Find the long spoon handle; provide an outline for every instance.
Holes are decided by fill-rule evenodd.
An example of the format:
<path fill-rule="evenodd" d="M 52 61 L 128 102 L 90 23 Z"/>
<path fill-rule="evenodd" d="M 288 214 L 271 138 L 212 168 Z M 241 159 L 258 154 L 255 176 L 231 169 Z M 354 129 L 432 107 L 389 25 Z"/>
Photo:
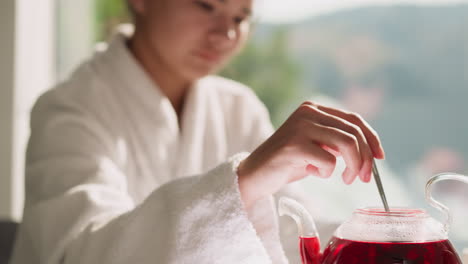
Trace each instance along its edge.
<path fill-rule="evenodd" d="M 383 187 L 379 172 L 378 171 L 375 160 L 373 162 L 373 166 L 372 170 L 375 180 L 378 190 L 384 206 L 386 212 L 390 212 L 390 210 L 388 204 Z"/>

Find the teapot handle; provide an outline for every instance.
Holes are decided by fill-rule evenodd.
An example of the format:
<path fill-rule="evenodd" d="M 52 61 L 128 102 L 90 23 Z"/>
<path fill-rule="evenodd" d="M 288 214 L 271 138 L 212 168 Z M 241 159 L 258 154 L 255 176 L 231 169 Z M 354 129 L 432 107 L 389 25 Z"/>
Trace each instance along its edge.
<path fill-rule="evenodd" d="M 425 196 L 428 203 L 435 208 L 441 211 L 446 217 L 444 225 L 444 231 L 448 234 L 450 226 L 452 223 L 453 218 L 449 208 L 436 200 L 434 198 L 432 195 L 432 188 L 434 184 L 440 181 L 451 180 L 455 180 L 463 182 L 468 184 L 468 177 L 460 174 L 452 173 L 440 173 L 430 178 L 426 185 L 425 192 Z"/>

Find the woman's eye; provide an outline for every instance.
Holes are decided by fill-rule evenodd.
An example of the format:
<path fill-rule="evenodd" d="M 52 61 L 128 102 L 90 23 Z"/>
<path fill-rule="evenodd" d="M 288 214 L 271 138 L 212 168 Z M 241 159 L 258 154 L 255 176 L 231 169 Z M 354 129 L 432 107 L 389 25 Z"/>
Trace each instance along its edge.
<path fill-rule="evenodd" d="M 212 4 L 202 1 L 196 1 L 196 4 L 201 8 L 206 11 L 210 12 L 214 11 L 214 6 Z"/>

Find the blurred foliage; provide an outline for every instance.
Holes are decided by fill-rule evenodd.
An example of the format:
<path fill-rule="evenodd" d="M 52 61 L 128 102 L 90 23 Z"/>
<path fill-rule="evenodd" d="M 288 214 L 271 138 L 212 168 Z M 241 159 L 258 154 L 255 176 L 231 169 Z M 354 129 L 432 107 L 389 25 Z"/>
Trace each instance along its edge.
<path fill-rule="evenodd" d="M 273 124 L 278 127 L 284 117 L 283 113 L 297 97 L 299 93 L 300 70 L 299 65 L 288 53 L 289 47 L 287 28 L 280 28 L 274 30 L 271 35 L 267 39 L 261 40 L 252 39 L 243 50 L 220 74 L 225 77 L 230 78 L 250 86 L 264 103 L 269 110 Z"/>
<path fill-rule="evenodd" d="M 130 17 L 125 0 L 95 0 L 95 41 L 102 41 L 106 40 L 110 36 L 116 25 L 131 21 Z"/>

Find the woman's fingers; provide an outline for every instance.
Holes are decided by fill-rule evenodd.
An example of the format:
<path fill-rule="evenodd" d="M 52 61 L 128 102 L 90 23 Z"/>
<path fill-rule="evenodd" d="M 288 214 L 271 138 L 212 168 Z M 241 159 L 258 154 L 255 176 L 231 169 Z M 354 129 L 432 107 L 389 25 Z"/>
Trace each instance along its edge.
<path fill-rule="evenodd" d="M 364 134 L 368 144 L 369 145 L 374 157 L 380 159 L 384 159 L 385 155 L 381 142 L 377 134 L 367 122 L 363 118 L 358 115 L 354 113 L 350 113 L 337 109 L 330 107 L 319 105 L 315 105 L 316 108 L 325 112 L 332 115 L 342 118 L 347 121 L 356 125 L 361 129 Z"/>
<path fill-rule="evenodd" d="M 343 178 L 346 184 L 352 183 L 361 170 L 362 166 L 362 160 L 359 148 L 359 143 L 356 137 L 352 134 L 335 127 L 324 126 L 319 124 L 310 122 L 309 135 L 310 140 L 316 144 L 325 145 L 330 148 L 339 152 L 342 156 L 346 164 L 347 168 L 343 173 Z M 323 151 L 326 151 L 322 148 Z"/>
<path fill-rule="evenodd" d="M 369 146 L 366 138 L 360 127 L 348 121 L 332 115 L 325 113 L 320 118 L 319 123 L 330 127 L 334 127 L 349 133 L 355 136 L 358 142 L 359 146 L 359 151 L 362 160 L 362 164 L 358 173 L 362 181 L 366 182 L 370 181 L 373 155 Z"/>
<path fill-rule="evenodd" d="M 346 168 L 342 175 L 345 183 L 350 184 L 359 176 L 365 182 L 370 180 L 373 157 L 383 158 L 384 154 L 379 138 L 373 129 L 357 115 L 332 108 L 318 105 L 310 102 L 305 102 L 297 109 L 275 133 L 255 150 L 252 154 L 239 164 L 237 172 L 239 180 L 239 186 L 244 203 L 248 206 L 258 199 L 276 192 L 283 187 L 285 183 L 296 181 L 311 173 L 323 178 L 330 177 L 336 166 L 336 156 L 341 155 L 346 163 Z M 263 186 L 259 190 L 258 186 Z"/>
<path fill-rule="evenodd" d="M 314 174 L 322 178 L 326 178 L 330 177 L 334 170 L 336 165 L 336 157 L 325 150 L 318 145 L 314 142 L 311 141 L 307 144 L 302 144 L 302 150 L 303 154 L 306 158 L 305 162 L 307 163 L 306 170 L 309 173 Z"/>
<path fill-rule="evenodd" d="M 358 174 L 362 181 L 366 182 L 370 182 L 373 155 L 368 145 L 366 138 L 364 134 L 359 126 L 337 116 L 325 112 L 316 107 L 306 103 L 304 105 L 308 110 L 308 115 L 306 118 L 314 125 L 321 125 L 329 128 L 333 128 L 336 130 L 322 129 L 318 131 L 312 135 L 319 137 L 318 142 L 323 145 L 325 149 L 336 155 L 338 151 L 343 157 L 349 169 L 344 171 L 344 176 L 343 177 L 347 183 L 354 180 L 355 176 Z M 337 134 L 325 141 L 326 137 L 328 137 L 333 133 Z M 359 164 L 357 169 L 353 167 Z M 340 131 L 345 132 L 347 133 L 340 133 Z M 357 141 L 357 149 L 355 146 Z"/>

